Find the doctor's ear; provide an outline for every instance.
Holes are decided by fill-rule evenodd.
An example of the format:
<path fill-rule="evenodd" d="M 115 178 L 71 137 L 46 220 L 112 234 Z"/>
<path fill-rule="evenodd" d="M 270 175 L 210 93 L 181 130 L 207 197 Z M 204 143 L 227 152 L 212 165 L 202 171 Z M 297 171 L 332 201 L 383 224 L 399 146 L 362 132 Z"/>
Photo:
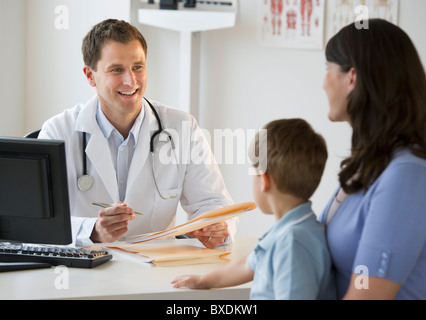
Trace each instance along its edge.
<path fill-rule="evenodd" d="M 89 85 L 93 86 L 91 87 L 96 87 L 96 84 L 94 76 L 94 72 L 91 67 L 90 67 L 86 65 L 83 67 L 83 71 L 88 81 Z"/>
<path fill-rule="evenodd" d="M 270 188 L 271 182 L 271 178 L 268 173 L 263 173 L 260 177 L 261 181 L 260 183 L 261 191 L 264 192 L 269 190 Z"/>

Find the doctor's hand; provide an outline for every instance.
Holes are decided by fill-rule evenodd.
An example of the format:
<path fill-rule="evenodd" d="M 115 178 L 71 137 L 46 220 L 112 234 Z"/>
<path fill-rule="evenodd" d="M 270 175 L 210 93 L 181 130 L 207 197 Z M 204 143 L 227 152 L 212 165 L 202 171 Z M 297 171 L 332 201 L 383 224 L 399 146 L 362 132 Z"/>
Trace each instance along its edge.
<path fill-rule="evenodd" d="M 135 219 L 135 215 L 133 213 L 133 209 L 124 204 L 120 202 L 116 202 L 110 207 L 106 208 L 102 208 L 99 212 L 98 218 L 93 229 L 90 239 L 94 242 L 113 242 L 117 240 L 124 234 L 128 231 L 128 227 L 129 221 Z"/>
<path fill-rule="evenodd" d="M 207 248 L 211 249 L 223 244 L 229 236 L 228 226 L 226 222 L 220 222 L 189 233 L 187 235 L 195 237 Z"/>

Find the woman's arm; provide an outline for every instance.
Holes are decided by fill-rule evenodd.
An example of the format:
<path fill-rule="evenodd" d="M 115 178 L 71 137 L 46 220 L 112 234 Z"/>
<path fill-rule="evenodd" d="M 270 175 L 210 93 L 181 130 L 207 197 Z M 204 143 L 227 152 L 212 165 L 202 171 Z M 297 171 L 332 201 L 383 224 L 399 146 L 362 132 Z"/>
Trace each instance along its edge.
<path fill-rule="evenodd" d="M 376 277 L 370 277 L 357 274 L 352 274 L 352 275 L 349 287 L 343 299 L 346 300 L 393 300 L 396 296 L 398 292 L 402 285 L 388 280 L 384 278 Z"/>

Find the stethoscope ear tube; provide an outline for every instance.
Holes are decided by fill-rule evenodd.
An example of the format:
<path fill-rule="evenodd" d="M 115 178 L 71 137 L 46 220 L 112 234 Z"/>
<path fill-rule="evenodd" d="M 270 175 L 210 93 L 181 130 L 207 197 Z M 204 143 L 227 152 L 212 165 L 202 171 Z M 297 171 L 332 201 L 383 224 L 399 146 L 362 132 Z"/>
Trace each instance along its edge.
<path fill-rule="evenodd" d="M 150 140 L 150 152 L 153 153 L 154 153 L 154 140 L 156 136 L 160 134 L 163 130 L 161 121 L 159 116 L 157 112 L 154 107 L 149 100 L 144 97 L 144 99 L 148 104 L 153 112 L 158 124 L 158 130 L 153 133 Z"/>
<path fill-rule="evenodd" d="M 83 154 L 83 175 L 79 178 L 77 182 L 78 188 L 82 191 L 87 191 L 91 189 L 94 183 L 94 181 L 93 177 L 87 174 L 87 161 L 85 152 L 87 136 L 87 132 L 83 132 L 83 148 L 82 146 Z"/>
<path fill-rule="evenodd" d="M 155 138 L 161 133 L 167 134 L 169 140 L 171 144 L 175 159 L 178 173 L 178 189 L 181 185 L 180 180 L 180 169 L 178 164 L 178 160 L 176 155 L 175 146 L 174 142 L 170 133 L 165 130 L 163 130 L 161 121 L 159 116 L 156 110 L 152 104 L 144 97 L 145 100 L 149 105 L 156 118 L 158 125 L 158 130 L 153 133 L 150 140 L 151 165 L 152 173 L 155 186 L 158 193 L 162 199 L 167 200 L 172 199 L 177 197 L 177 194 L 174 193 L 170 194 L 162 194 L 158 185 L 157 180 L 155 175 L 154 142 Z"/>
<path fill-rule="evenodd" d="M 83 175 L 87 175 L 87 162 L 85 150 L 87 142 L 87 133 L 85 132 L 83 132 Z"/>

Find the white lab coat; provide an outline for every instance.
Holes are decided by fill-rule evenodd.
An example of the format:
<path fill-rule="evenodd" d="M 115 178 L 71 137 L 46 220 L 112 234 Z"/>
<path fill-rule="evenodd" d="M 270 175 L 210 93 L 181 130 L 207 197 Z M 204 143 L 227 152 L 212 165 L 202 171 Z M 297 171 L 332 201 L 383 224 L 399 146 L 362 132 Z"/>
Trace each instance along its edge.
<path fill-rule="evenodd" d="M 179 161 L 182 188 L 178 188 L 178 171 L 175 164 L 161 164 L 158 160 L 158 155 L 170 148 L 170 143 L 160 143 L 156 138 L 156 177 L 160 190 L 164 194 L 176 193 L 178 197 L 164 201 L 156 190 L 153 178 L 149 147 L 151 135 L 159 128 L 154 114 L 147 103 L 143 100 L 144 117 L 130 167 L 124 203 L 143 214 L 130 221 L 129 230 L 124 236 L 122 240 L 134 235 L 162 230 L 174 225 L 179 199 L 182 207 L 188 214 L 192 218 L 206 211 L 232 204 L 232 200 L 227 190 L 210 148 L 195 119 L 186 112 L 161 105 L 157 102 L 151 102 L 158 112 L 163 128 L 174 134 L 177 155 L 183 155 Z M 73 238 L 74 244 L 84 223 L 94 223 L 100 209 L 92 206 L 92 202 L 113 203 L 120 200 L 115 170 L 112 162 L 108 144 L 96 121 L 98 99 L 96 95 L 85 104 L 80 104 L 46 121 L 39 135 L 39 139 L 53 139 L 65 141 Z M 87 170 L 94 180 L 93 188 L 85 192 L 78 189 L 77 180 L 83 173 L 82 132 L 87 132 Z M 228 224 L 231 235 L 235 235 L 237 219 Z M 88 245 L 87 239 L 80 239 L 77 244 Z M 187 161 L 191 154 L 196 156 L 194 161 Z M 203 149 L 201 162 L 199 155 Z"/>

